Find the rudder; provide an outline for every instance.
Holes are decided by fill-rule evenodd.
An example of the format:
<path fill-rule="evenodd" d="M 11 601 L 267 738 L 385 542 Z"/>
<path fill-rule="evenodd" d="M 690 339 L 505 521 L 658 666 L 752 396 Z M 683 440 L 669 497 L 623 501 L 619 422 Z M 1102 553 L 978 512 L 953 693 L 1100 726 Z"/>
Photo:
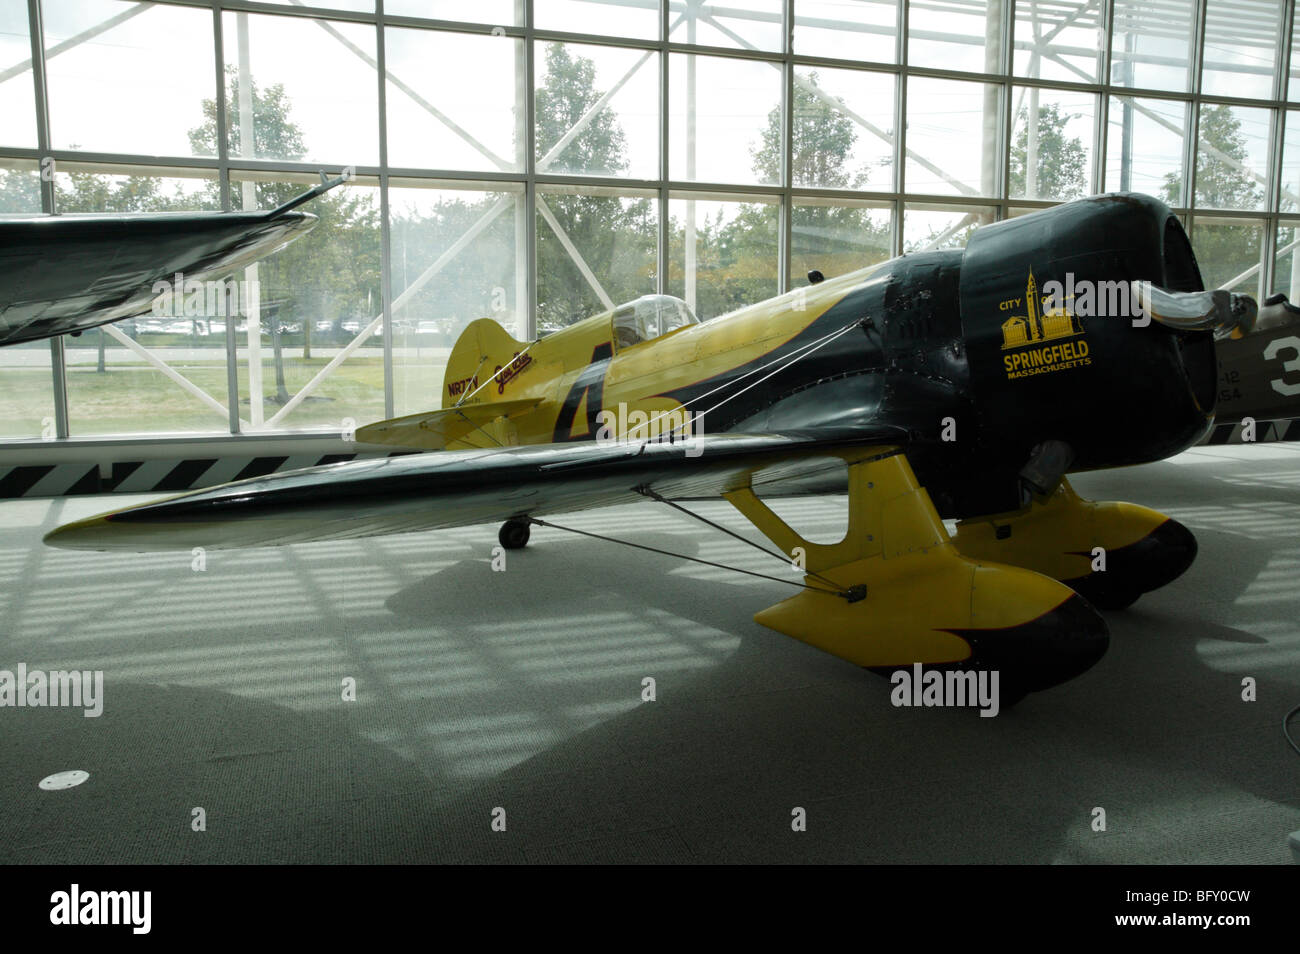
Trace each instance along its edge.
<path fill-rule="evenodd" d="M 499 398 L 499 389 L 493 386 L 483 386 L 497 371 L 505 367 L 528 347 L 525 343 L 516 340 L 497 322 L 490 318 L 480 318 L 467 325 L 453 347 L 447 363 L 442 394 L 442 408 L 453 407 L 471 394 L 470 402 L 475 404 L 491 402 Z"/>

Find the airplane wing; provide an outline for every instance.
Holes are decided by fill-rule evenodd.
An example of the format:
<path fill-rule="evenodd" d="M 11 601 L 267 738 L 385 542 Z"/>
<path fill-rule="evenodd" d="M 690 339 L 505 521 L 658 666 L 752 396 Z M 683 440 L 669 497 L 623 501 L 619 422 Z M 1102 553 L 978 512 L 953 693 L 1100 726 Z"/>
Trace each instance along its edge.
<path fill-rule="evenodd" d="M 239 481 L 85 519 L 54 529 L 44 538 L 47 545 L 73 549 L 146 551 L 268 546 L 446 528 L 591 509 L 639 501 L 644 487 L 666 498 L 706 497 L 745 487 L 786 492 L 800 484 L 832 481 L 843 473 L 844 461 L 834 452 L 879 445 L 883 453 L 907 441 L 905 429 L 882 425 L 852 433 L 805 432 L 764 435 L 721 434 L 697 437 L 686 443 L 567 443 L 431 453 L 327 465 Z"/>
<path fill-rule="evenodd" d="M 316 226 L 316 216 L 293 209 L 347 178 L 329 179 L 322 176 L 322 183 L 275 210 L 241 213 L 167 213 L 140 215 L 60 215 L 0 220 L 0 346 L 76 333 L 118 320 L 148 313 L 157 294 L 155 282 L 173 282 L 177 272 L 188 282 L 220 278 L 274 252 Z"/>

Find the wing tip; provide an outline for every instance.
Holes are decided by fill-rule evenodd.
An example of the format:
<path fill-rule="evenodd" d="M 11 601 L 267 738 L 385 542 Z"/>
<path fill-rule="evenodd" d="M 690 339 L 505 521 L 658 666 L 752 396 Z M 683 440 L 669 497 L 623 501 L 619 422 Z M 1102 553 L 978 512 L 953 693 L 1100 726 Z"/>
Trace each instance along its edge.
<path fill-rule="evenodd" d="M 101 514 L 61 525 L 43 535 L 43 543 L 51 548 L 81 550 L 105 550 L 110 548 L 103 543 L 107 534 L 103 530 L 108 527 L 110 514 Z"/>

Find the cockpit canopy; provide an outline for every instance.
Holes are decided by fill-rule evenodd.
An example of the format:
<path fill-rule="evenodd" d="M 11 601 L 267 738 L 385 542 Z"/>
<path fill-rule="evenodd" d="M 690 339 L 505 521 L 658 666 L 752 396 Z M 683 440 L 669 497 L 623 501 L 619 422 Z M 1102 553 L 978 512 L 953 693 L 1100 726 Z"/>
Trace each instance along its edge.
<path fill-rule="evenodd" d="M 614 341 L 619 349 L 653 339 L 687 326 L 700 323 L 685 301 L 666 295 L 646 295 L 616 309 L 612 319 Z"/>

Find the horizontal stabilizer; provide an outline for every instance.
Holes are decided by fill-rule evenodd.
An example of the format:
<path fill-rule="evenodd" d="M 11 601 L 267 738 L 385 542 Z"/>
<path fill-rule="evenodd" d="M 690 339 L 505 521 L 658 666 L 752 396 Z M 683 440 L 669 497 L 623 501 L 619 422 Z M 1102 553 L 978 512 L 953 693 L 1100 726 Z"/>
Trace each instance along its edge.
<path fill-rule="evenodd" d="M 542 402 L 540 397 L 461 406 L 420 413 L 373 423 L 357 430 L 355 439 L 364 443 L 388 445 L 428 451 L 446 449 L 454 442 L 476 446 L 494 446 L 495 438 L 488 427 L 496 419 L 531 410 Z"/>

